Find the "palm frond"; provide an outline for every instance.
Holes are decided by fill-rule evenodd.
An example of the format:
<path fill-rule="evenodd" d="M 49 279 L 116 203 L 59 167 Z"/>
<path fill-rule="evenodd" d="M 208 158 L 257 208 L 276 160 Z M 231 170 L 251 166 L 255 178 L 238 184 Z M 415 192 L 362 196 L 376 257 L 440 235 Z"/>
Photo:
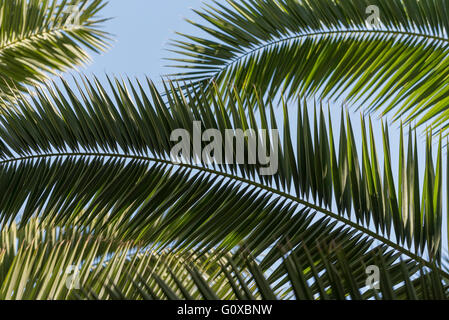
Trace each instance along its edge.
<path fill-rule="evenodd" d="M 0 295 L 2 299 L 114 299 L 224 299 L 302 299 L 350 299 L 373 298 L 402 299 L 406 298 L 419 299 L 428 298 L 447 299 L 447 285 L 437 272 L 414 263 L 398 262 L 396 257 L 386 254 L 377 247 L 368 254 L 355 257 L 344 248 L 340 247 L 331 252 L 318 251 L 319 259 L 313 256 L 314 250 L 304 243 L 295 250 L 277 247 L 278 257 L 267 270 L 249 252 L 221 254 L 211 251 L 198 256 L 196 251 L 156 250 L 152 247 L 138 245 L 134 243 L 118 241 L 106 233 L 80 231 L 78 227 L 57 227 L 32 218 L 24 228 L 20 228 L 14 223 L 3 229 L 0 235 Z M 366 266 L 375 264 L 382 271 L 379 277 L 381 286 L 379 291 L 364 288 L 366 283 Z M 112 227 L 112 233 L 119 231 Z"/>
<path fill-rule="evenodd" d="M 131 290 L 129 282 L 116 283 L 105 283 L 106 290 L 114 297 L 118 299 L 165 299 L 178 300 L 182 299 L 263 300 L 358 300 L 365 299 L 396 300 L 409 299 L 413 300 L 426 299 L 446 300 L 448 296 L 448 284 L 434 269 L 422 268 L 418 271 L 410 271 L 405 262 L 401 261 L 392 267 L 383 260 L 381 255 L 377 256 L 377 267 L 379 271 L 378 288 L 370 288 L 365 285 L 366 274 L 361 280 L 354 277 L 354 273 L 358 268 L 366 270 L 366 266 L 363 261 L 353 262 L 345 256 L 344 251 L 338 250 L 338 261 L 331 263 L 323 253 L 324 273 L 318 273 L 314 267 L 314 261 L 310 260 L 302 264 L 293 254 L 285 256 L 279 267 L 282 271 L 286 281 L 281 285 L 271 279 L 260 267 L 256 260 L 247 256 L 243 267 L 236 267 L 234 262 L 235 256 L 228 256 L 221 258 L 218 269 L 214 263 L 213 273 L 209 274 L 211 270 L 210 265 L 205 269 L 198 268 L 190 262 L 184 264 L 185 272 L 181 275 L 175 274 L 170 266 L 162 262 L 157 272 L 150 275 L 138 275 L 132 283 Z M 91 293 L 84 296 L 91 299 L 99 298 Z M 165 274 L 164 278 L 157 276 L 158 272 Z M 393 275 L 394 268 L 401 271 Z M 121 288 L 125 284 L 127 291 Z"/>
<path fill-rule="evenodd" d="M 216 2 L 196 12 L 205 23 L 190 22 L 209 35 L 202 37 L 180 34 L 181 38 L 173 42 L 176 66 L 185 70 L 175 74 L 176 79 L 201 83 L 217 83 L 221 90 L 230 85 L 252 94 L 254 86 L 268 97 L 274 98 L 279 91 L 288 98 L 318 95 L 324 99 L 344 99 L 359 108 L 366 107 L 368 111 L 381 110 L 383 114 L 394 111 L 394 118 L 419 125 L 431 124 L 439 129 L 447 130 L 449 115 L 446 107 L 449 97 L 446 81 L 449 74 L 448 61 L 448 7 L 445 0 L 286 0 L 228 0 L 226 5 Z M 367 25 L 368 16 L 367 9 L 375 6 L 379 9 L 380 26 Z"/>
<path fill-rule="evenodd" d="M 197 256 L 212 250 L 224 254 L 230 250 L 249 251 L 258 256 L 266 255 L 259 267 L 267 269 L 283 257 L 274 248 L 281 246 L 298 252 L 298 259 L 307 260 L 306 253 L 297 249 L 300 245 L 313 248 L 310 253 L 318 264 L 316 268 L 321 269 L 319 250 L 330 250 L 329 246 L 343 247 L 355 261 L 363 257 L 372 262 L 371 254 L 374 240 L 360 232 L 337 224 L 329 218 L 319 218 L 317 214 L 308 209 L 298 209 L 298 205 L 222 179 L 214 181 L 210 175 L 200 174 L 189 175 L 187 171 L 176 171 L 160 165 L 151 165 L 145 161 L 91 160 L 70 158 L 65 160 L 43 160 L 12 165 L 1 172 L 8 184 L 10 197 L 1 204 L 3 215 L 2 225 L 9 230 L 9 225 L 18 226 L 20 230 L 28 228 L 29 223 L 38 217 L 40 226 L 65 229 L 75 226 L 78 232 L 115 241 L 141 247 L 150 247 L 156 252 L 169 248 L 178 252 L 195 251 Z M 393 251 L 386 246 L 380 246 L 375 249 L 383 252 L 386 260 L 393 262 L 399 258 L 399 253 Z"/>
<path fill-rule="evenodd" d="M 133 248 L 133 244 L 121 242 L 113 238 L 109 238 L 104 234 L 98 234 L 83 232 L 72 226 L 63 228 L 42 223 L 32 218 L 24 228 L 20 228 L 14 223 L 7 227 L 2 229 L 0 236 L 0 296 L 2 300 L 19 299 L 29 300 L 34 299 L 42 300 L 69 299 L 73 297 L 74 290 L 73 286 L 78 287 L 78 283 L 70 283 L 73 276 L 79 277 L 76 282 L 83 281 L 99 272 L 105 273 L 109 272 L 109 268 L 103 268 L 103 263 L 114 261 L 117 273 L 122 267 L 116 257 L 120 256 L 122 263 L 127 257 L 126 252 Z"/>
<path fill-rule="evenodd" d="M 384 130 L 383 145 L 385 152 L 382 171 L 379 165 L 374 135 L 370 127 L 368 138 L 364 135 L 360 146 L 364 153 L 359 161 L 350 119 L 342 123 L 337 154 L 335 147 L 337 139 L 332 130 L 332 124 L 327 125 L 321 109 L 311 122 L 305 109 L 297 114 L 297 149 L 292 146 L 288 107 L 284 108 L 284 141 L 278 143 L 279 170 L 273 176 L 262 176 L 259 170 L 263 165 L 212 165 L 190 162 L 174 164 L 170 158 L 170 152 L 175 143 L 170 138 L 173 130 L 183 128 L 192 133 L 192 120 L 201 121 L 203 128 L 234 129 L 278 128 L 272 107 L 269 117 L 261 106 L 259 126 L 251 107 L 245 115 L 242 98 L 232 92 L 211 104 L 196 91 L 191 98 L 172 88 L 166 90 L 168 103 L 164 103 L 161 95 L 149 81 L 148 95 L 140 83 L 126 85 L 117 80 L 110 86 L 111 94 L 97 81 L 84 80 L 84 87 L 75 81 L 80 90 L 77 95 L 64 80 L 62 92 L 58 85 L 36 90 L 30 101 L 23 95 L 15 108 L 6 110 L 0 118 L 0 154 L 2 198 L 0 202 L 0 217 L 4 224 L 19 219 L 23 225 L 34 215 L 60 223 L 85 223 L 90 226 L 95 217 L 107 218 L 110 224 L 123 224 L 125 235 L 138 239 L 145 239 L 145 227 L 151 228 L 157 222 L 161 237 L 150 236 L 149 242 L 183 241 L 185 247 L 200 242 L 207 243 L 210 249 L 219 246 L 230 250 L 244 240 L 252 239 L 254 248 L 264 249 L 283 233 L 276 233 L 299 216 L 309 219 L 316 213 L 327 218 L 321 221 L 322 227 L 343 225 L 349 228 L 348 232 L 356 230 L 421 263 L 439 262 L 441 257 L 442 193 L 442 151 L 440 147 L 436 164 L 432 158 L 430 137 L 426 154 L 425 177 L 420 190 L 416 137 L 409 136 L 406 157 L 403 150 L 405 143 L 403 139 L 398 153 L 402 154 L 397 187 L 391 169 L 391 155 L 388 130 Z M 337 212 L 332 212 L 332 200 L 336 202 Z M 277 228 L 269 227 L 274 218 Z M 371 231 L 373 225 L 378 232 Z"/>
<path fill-rule="evenodd" d="M 24 91 L 27 85 L 34 85 L 49 79 L 49 75 L 58 73 L 86 63 L 90 61 L 88 50 L 96 52 L 104 51 L 108 47 L 109 35 L 99 27 L 106 19 L 100 18 L 98 14 L 105 5 L 104 0 L 1 0 L 0 5 L 0 96 L 13 95 L 17 89 Z"/>

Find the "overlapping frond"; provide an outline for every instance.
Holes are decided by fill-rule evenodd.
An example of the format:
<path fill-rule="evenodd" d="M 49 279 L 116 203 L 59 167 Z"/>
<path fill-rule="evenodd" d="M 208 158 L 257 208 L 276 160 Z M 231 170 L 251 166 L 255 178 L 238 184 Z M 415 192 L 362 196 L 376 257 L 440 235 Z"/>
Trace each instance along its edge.
<path fill-rule="evenodd" d="M 377 299 L 386 300 L 409 299 L 414 300 L 425 299 L 446 300 L 448 296 L 448 284 L 435 270 L 421 268 L 418 272 L 409 270 L 405 262 L 399 262 L 393 267 L 382 259 L 381 254 L 377 258 L 377 265 L 379 269 L 379 283 L 373 283 L 377 288 L 370 288 L 361 284 L 366 278 L 360 279 L 355 276 L 358 268 L 365 269 L 366 265 L 361 261 L 352 261 L 345 257 L 344 250 L 337 251 L 338 260 L 333 262 L 329 261 L 323 252 L 322 256 L 325 266 L 324 272 L 320 273 L 315 268 L 315 263 L 310 256 L 308 261 L 301 263 L 293 254 L 285 256 L 279 267 L 287 281 L 281 285 L 272 281 L 253 258 L 246 256 L 244 266 L 237 267 L 232 256 L 221 257 L 218 266 L 211 275 L 189 264 L 185 264 L 186 270 L 182 276 L 172 272 L 171 266 L 162 262 L 157 272 L 167 275 L 161 278 L 158 274 L 138 276 L 131 286 L 128 282 L 104 284 L 111 297 L 117 299 L 165 299 L 178 300 L 182 299 L 267 300 L 286 300 L 290 299 L 303 300 L 346 300 Z M 91 299 L 98 299 L 93 292 L 83 295 Z M 400 270 L 393 275 L 393 270 Z M 125 284 L 126 291 L 121 287 Z M 212 270 L 208 267 L 206 271 Z M 304 246 L 305 251 L 309 250 Z"/>
<path fill-rule="evenodd" d="M 109 78 L 108 89 L 96 79 L 38 85 L 25 95 L 26 86 L 45 82 L 47 75 L 88 61 L 87 49 L 98 51 L 106 48 L 107 34 L 98 29 L 103 20 L 96 16 L 104 5 L 102 0 L 0 1 L 0 71 L 2 75 L 0 129 L 0 299 L 358 299 L 447 299 L 449 275 L 442 265 L 443 183 L 443 153 L 441 136 L 436 154 L 432 149 L 432 132 L 428 132 L 424 159 L 418 158 L 416 133 L 411 128 L 407 137 L 401 124 L 399 149 L 390 146 L 388 126 L 382 126 L 382 141 L 376 141 L 371 121 L 362 117 L 360 142 L 356 140 L 349 117 L 342 111 L 339 134 L 333 132 L 335 120 L 325 114 L 322 103 L 310 109 L 306 99 L 292 102 L 295 96 L 305 97 L 318 93 L 324 98 L 344 98 L 361 105 L 369 101 L 369 110 L 396 111 L 396 119 L 405 115 L 406 121 L 431 122 L 446 130 L 448 31 L 445 16 L 449 9 L 443 0 L 348 1 L 338 0 L 229 0 L 227 6 L 218 3 L 199 13 L 211 26 L 195 25 L 213 36 L 211 40 L 185 36 L 189 40 L 175 42 L 176 52 L 189 57 L 175 59 L 194 71 L 177 75 L 183 80 L 194 81 L 194 86 L 166 83 L 163 95 L 149 80 L 146 89 L 141 83 Z M 172 153 L 176 144 L 173 133 L 181 129 L 189 135 L 189 154 Z M 380 290 L 365 289 L 367 265 L 380 269 Z M 243 150 L 231 150 L 231 159 L 218 158 L 229 153 L 228 133 L 244 132 Z M 380 9 L 380 27 L 366 27 L 366 7 L 375 5 Z M 278 119 L 270 99 L 282 93 L 282 119 Z M 224 139 L 208 140 L 200 135 L 205 129 L 215 129 Z M 281 131 L 267 140 L 257 135 L 263 130 Z M 398 174 L 393 173 L 392 154 L 399 154 Z M 268 164 L 260 158 L 261 149 L 271 154 Z M 244 153 L 244 163 L 235 163 L 239 151 Z M 291 104 L 298 109 L 293 120 Z"/>
<path fill-rule="evenodd" d="M 301 245 L 313 248 L 309 253 L 317 264 L 316 268 L 321 269 L 319 249 L 336 246 L 346 249 L 349 257 L 355 261 L 364 257 L 366 261 L 374 262 L 371 253 L 374 240 L 360 232 L 344 226 L 339 226 L 329 218 L 318 218 L 317 214 L 307 209 L 298 210 L 298 205 L 250 188 L 223 179 L 213 180 L 210 175 L 200 174 L 188 175 L 188 170 L 176 171 L 160 165 L 150 165 L 147 161 L 91 160 L 71 158 L 64 160 L 43 160 L 8 166 L 0 175 L 5 178 L 0 185 L 8 185 L 7 196 L 1 200 L 2 226 L 16 225 L 15 221 L 19 221 L 18 227 L 26 229 L 30 222 L 38 218 L 43 226 L 52 226 L 56 228 L 76 227 L 79 232 L 90 234 L 95 233 L 99 237 L 141 247 L 150 247 L 155 253 L 168 248 L 180 252 L 196 250 L 198 256 L 211 250 L 224 253 L 234 250 L 249 251 L 258 256 L 267 254 L 260 266 L 266 270 L 282 258 L 280 251 L 272 249 L 282 245 L 299 252 L 298 259 L 306 261 L 306 252 L 297 250 Z M 375 249 L 386 254 L 384 258 L 394 262 L 400 255 L 384 245 Z"/>
<path fill-rule="evenodd" d="M 3 229 L 0 235 L 0 295 L 2 299 L 115 299 L 299 299 L 343 299 L 380 298 L 385 299 L 420 298 L 447 299 L 447 286 L 437 272 L 427 268 L 421 268 L 413 263 L 395 262 L 398 258 L 377 248 L 364 255 L 353 256 L 354 248 L 335 247 L 328 250 L 321 247 L 318 251 L 319 259 L 315 257 L 310 247 L 304 243 L 294 251 L 280 247 L 273 249 L 279 252 L 279 257 L 273 264 L 277 270 L 265 270 L 257 259 L 247 252 L 222 255 L 212 251 L 199 255 L 194 251 L 158 250 L 131 242 L 122 242 L 109 236 L 118 230 L 112 228 L 106 233 L 87 232 L 73 226 L 57 227 L 32 219 L 27 224 L 25 228 L 19 228 L 15 223 Z M 365 268 L 375 262 L 380 271 L 380 291 L 365 288 Z M 423 272 L 418 281 L 412 277 Z"/>
<path fill-rule="evenodd" d="M 311 122 L 306 109 L 298 114 L 296 137 L 297 147 L 293 147 L 288 108 L 284 107 L 283 140 L 278 145 L 279 170 L 272 176 L 260 176 L 261 164 L 247 165 L 212 165 L 190 162 L 174 164 L 169 154 L 175 142 L 170 139 L 173 130 L 183 128 L 192 133 L 192 122 L 197 119 L 204 128 L 231 129 L 264 129 L 277 128 L 273 108 L 261 107 L 258 122 L 252 108 L 246 115 L 241 97 L 230 91 L 227 98 L 216 99 L 211 105 L 198 91 L 190 98 L 174 88 L 167 90 L 167 104 L 150 82 L 147 91 L 139 84 L 111 83 L 110 93 L 96 81 L 84 79 L 85 85 L 76 82 L 81 91 L 77 94 L 63 80 L 64 91 L 57 85 L 41 89 L 29 101 L 25 95 L 19 100 L 16 108 L 5 111 L 0 118 L 0 153 L 2 174 L 0 211 L 3 224 L 20 218 L 23 224 L 32 216 L 70 224 L 76 219 L 89 225 L 94 217 L 108 218 L 108 223 L 123 224 L 123 235 L 152 242 L 177 240 L 185 247 L 202 241 L 211 248 L 220 247 L 229 249 L 239 245 L 243 240 L 254 241 L 252 250 L 265 249 L 271 241 L 275 241 L 295 219 L 311 219 L 316 211 L 328 220 L 321 220 L 321 227 L 331 230 L 340 223 L 349 228 L 346 232 L 357 231 L 419 261 L 424 262 L 423 253 L 427 248 L 427 259 L 438 262 L 441 256 L 442 192 L 442 151 L 440 147 L 436 164 L 433 160 L 429 139 L 426 157 L 425 178 L 420 189 L 416 144 L 410 134 L 406 157 L 401 143 L 401 161 L 397 187 L 391 168 L 391 154 L 388 133 L 385 129 L 383 145 L 385 155 L 382 168 L 379 164 L 372 129 L 359 146 L 364 155 L 359 159 L 350 121 L 343 122 L 336 153 L 337 137 L 326 123 L 322 111 Z M 155 222 L 162 236 L 148 232 Z M 332 213 L 333 200 L 338 210 Z"/>
<path fill-rule="evenodd" d="M 88 50 L 96 52 L 104 51 L 108 47 L 109 35 L 100 28 L 105 19 L 99 17 L 99 12 L 106 3 L 102 0 L 1 0 L 0 5 L 0 96 L 13 95 L 16 90 L 24 90 L 26 85 L 33 85 L 47 80 L 51 74 L 55 74 L 86 63 L 90 61 Z"/>
<path fill-rule="evenodd" d="M 97 233 L 81 231 L 76 227 L 57 227 L 45 224 L 34 219 L 29 221 L 25 228 L 19 228 L 14 224 L 2 230 L 0 237 L 0 298 L 8 300 L 12 299 L 39 300 L 54 300 L 79 299 L 83 292 L 95 293 L 95 298 L 110 299 L 112 294 L 105 288 L 115 282 L 130 299 L 133 287 L 133 281 L 137 281 L 139 275 L 158 281 L 159 277 L 165 277 L 160 271 L 160 265 L 169 265 L 173 274 L 183 277 L 186 270 L 185 261 L 190 261 L 199 268 L 206 265 L 207 257 L 194 259 L 185 255 L 167 252 L 157 252 L 139 246 L 132 242 L 122 242 L 110 237 L 105 233 Z M 206 266 L 213 271 L 213 262 L 208 261 Z M 207 268 L 202 268 L 203 277 L 208 274 Z M 193 290 L 188 289 L 193 297 L 197 296 Z"/>
<path fill-rule="evenodd" d="M 288 0 L 228 0 L 226 5 L 216 2 L 200 11 L 195 11 L 205 23 L 190 22 L 209 35 L 204 37 L 181 34 L 182 38 L 173 42 L 176 66 L 186 69 L 174 75 L 178 79 L 206 83 L 216 82 L 221 89 L 232 84 L 242 92 L 252 92 L 254 86 L 267 96 L 274 97 L 280 92 L 287 97 L 318 95 L 324 99 L 343 99 L 358 107 L 387 112 L 394 111 L 395 118 L 419 124 L 433 125 L 440 129 L 447 130 L 449 115 L 447 108 L 449 93 L 447 86 L 449 54 L 448 22 L 449 8 L 445 0 Z M 377 6 L 379 15 L 371 17 Z"/>

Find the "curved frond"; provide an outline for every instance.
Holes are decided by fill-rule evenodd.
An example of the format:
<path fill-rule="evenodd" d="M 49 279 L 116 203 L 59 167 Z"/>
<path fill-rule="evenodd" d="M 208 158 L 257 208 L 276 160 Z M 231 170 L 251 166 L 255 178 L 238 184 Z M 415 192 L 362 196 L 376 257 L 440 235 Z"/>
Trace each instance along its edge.
<path fill-rule="evenodd" d="M 310 253 L 316 262 L 320 261 L 319 250 L 333 246 L 343 248 L 356 260 L 372 251 L 374 240 L 360 232 L 337 224 L 329 218 L 320 217 L 309 209 L 298 209 L 298 205 L 250 187 L 224 179 L 215 179 L 209 174 L 189 174 L 189 170 L 176 171 L 164 165 L 151 165 L 146 161 L 130 161 L 72 158 L 65 159 L 31 161 L 8 165 L 0 174 L 5 180 L 1 182 L 2 187 L 8 180 L 9 197 L 1 199 L 2 225 L 6 228 L 17 225 L 21 231 L 37 218 L 42 226 L 51 226 L 63 229 L 74 225 L 80 233 L 95 234 L 99 237 L 142 247 L 150 247 L 156 252 L 169 248 L 178 252 L 197 250 L 197 255 L 213 250 L 220 254 L 233 250 L 250 251 L 257 256 L 267 254 L 260 266 L 267 269 L 282 257 L 275 248 L 279 246 L 290 247 L 289 251 L 302 246 L 313 248 Z M 398 253 L 382 245 L 378 250 L 385 252 L 385 256 L 393 262 L 398 258 Z M 297 259 L 306 260 L 305 251 Z"/>
<path fill-rule="evenodd" d="M 177 79 L 206 83 L 216 82 L 222 90 L 229 85 L 252 94 L 253 86 L 269 97 L 274 97 L 280 92 L 289 97 L 318 95 L 324 99 L 337 99 L 341 97 L 357 107 L 394 113 L 396 119 L 400 118 L 419 125 L 430 123 L 440 129 L 447 130 L 449 115 L 447 108 L 449 93 L 446 85 L 449 74 L 449 44 L 447 19 L 449 8 L 445 0 L 353 0 L 228 0 L 226 6 L 217 2 L 196 13 L 203 19 L 204 24 L 189 21 L 206 33 L 207 37 L 197 37 L 181 34 L 182 38 L 173 42 L 176 66 L 185 69 L 175 75 Z M 380 22 L 378 26 L 366 23 L 374 12 L 371 8 L 378 8 Z"/>
<path fill-rule="evenodd" d="M 131 287 L 128 282 L 105 283 L 106 289 L 112 298 L 119 299 L 166 299 L 177 300 L 181 299 L 266 300 L 287 300 L 291 299 L 302 300 L 359 300 L 363 299 L 394 300 L 410 299 L 414 300 L 425 299 L 444 300 L 448 299 L 448 284 L 435 270 L 422 268 L 417 271 L 410 271 L 405 262 L 401 261 L 392 267 L 379 255 L 376 259 L 379 272 L 379 288 L 364 287 L 365 277 L 359 278 L 355 275 L 358 268 L 365 270 L 366 266 L 362 260 L 352 261 L 346 257 L 344 251 L 340 249 L 337 261 L 331 262 L 322 254 L 325 264 L 324 273 L 317 272 L 313 259 L 302 263 L 292 254 L 285 256 L 279 267 L 287 282 L 274 281 L 260 267 L 256 260 L 250 257 L 244 258 L 245 264 L 241 267 L 237 267 L 234 262 L 235 257 L 227 256 L 220 259 L 218 268 L 212 268 L 213 272 L 209 274 L 212 269 L 208 266 L 204 269 L 199 268 L 190 262 L 183 262 L 185 270 L 181 275 L 172 272 L 172 267 L 162 261 L 158 270 L 149 276 L 144 274 L 135 277 Z M 98 299 L 94 292 L 90 292 L 82 296 L 92 299 Z M 159 277 L 160 272 L 166 277 Z M 413 279 L 418 274 L 421 278 Z M 305 251 L 309 250 L 304 246 Z"/>
<path fill-rule="evenodd" d="M 99 17 L 99 12 L 105 5 L 103 0 L 0 0 L 0 96 L 13 95 L 16 89 L 25 90 L 27 85 L 34 85 L 49 79 L 49 74 L 55 74 L 86 63 L 90 61 L 88 50 L 96 52 L 104 51 L 108 46 L 109 35 L 100 28 L 105 19 Z"/>
<path fill-rule="evenodd" d="M 273 248 L 278 254 L 272 265 L 276 270 L 264 269 L 263 264 L 246 252 L 232 254 L 218 255 L 213 251 L 198 256 L 194 251 L 157 250 L 130 242 L 123 242 L 112 239 L 105 233 L 82 232 L 76 227 L 55 227 L 34 219 L 29 221 L 25 228 L 17 228 L 16 223 L 3 229 L 0 235 L 0 295 L 2 299 L 33 299 L 54 300 L 87 298 L 92 299 L 221 299 L 299 299 L 303 300 L 322 299 L 343 299 L 380 298 L 385 299 L 422 298 L 447 299 L 447 286 L 438 274 L 427 268 L 420 268 L 412 263 L 396 262 L 397 256 L 376 248 L 364 254 L 354 255 L 342 247 L 326 252 L 319 250 L 317 259 L 308 245 L 304 243 L 293 251 L 280 247 Z M 366 265 L 376 264 L 382 272 L 380 291 L 364 289 Z M 423 272 L 419 281 L 412 279 L 418 272 Z"/>
<path fill-rule="evenodd" d="M 268 234 L 261 243 L 267 245 L 276 228 L 266 228 L 270 220 L 296 216 L 296 209 L 308 208 L 303 214 L 318 212 L 336 224 L 341 223 L 423 263 L 428 263 L 423 255 L 426 248 L 429 261 L 439 261 L 441 255 L 442 191 L 442 151 L 440 147 L 436 164 L 433 160 L 429 138 L 422 193 L 420 187 L 416 142 L 410 134 L 405 157 L 403 141 L 400 147 L 401 161 L 397 185 L 391 170 L 391 155 L 388 131 L 384 130 L 384 151 L 383 171 L 379 165 L 372 131 L 361 140 L 362 157 L 359 159 L 350 121 L 342 123 L 337 154 L 336 149 L 337 136 L 326 125 L 322 111 L 311 121 L 307 115 L 307 108 L 297 114 L 297 148 L 293 147 L 288 108 L 284 108 L 284 140 L 277 145 L 279 168 L 274 175 L 260 175 L 261 163 L 250 165 L 219 165 L 193 161 L 194 155 L 182 163 L 173 163 L 170 154 L 175 142 L 170 140 L 173 130 L 183 128 L 192 133 L 192 122 L 197 119 L 204 128 L 231 129 L 277 129 L 273 108 L 270 115 L 264 114 L 265 106 L 261 108 L 259 123 L 251 109 L 245 114 L 241 97 L 229 91 L 229 98 L 218 99 L 211 105 L 197 92 L 191 98 L 172 88 L 167 91 L 167 104 L 150 82 L 147 94 L 140 84 L 126 86 L 118 80 L 110 88 L 112 95 L 96 81 L 86 80 L 78 95 L 64 81 L 65 93 L 57 86 L 39 89 L 30 101 L 23 95 L 16 108 L 5 111 L 0 118 L 0 164 L 3 171 L 1 187 L 4 191 L 0 206 L 2 222 L 12 222 L 22 214 L 20 210 L 25 203 L 22 223 L 34 215 L 69 222 L 78 215 L 86 219 L 92 212 L 103 217 L 112 212 L 111 223 L 118 223 L 120 215 L 132 221 L 154 222 L 161 217 L 164 228 L 173 232 L 166 240 L 182 235 L 184 240 L 207 241 L 213 247 L 221 244 L 231 248 L 264 225 Z M 112 159 L 112 171 L 105 167 L 104 176 L 100 165 L 89 168 L 79 161 L 62 161 L 66 158 Z M 157 163 L 168 173 L 162 174 L 140 164 Z M 191 208 L 196 225 L 184 214 Z M 148 215 L 134 214 L 149 208 Z M 331 212 L 334 200 L 338 211 Z M 33 160 L 41 165 L 33 169 Z M 163 177 L 167 184 L 159 183 Z M 269 146 L 276 148 L 273 140 Z M 63 190 L 73 190 L 69 195 Z M 129 228 L 139 228 L 136 223 Z M 248 152 L 248 140 L 244 146 Z M 371 230 L 373 225 L 379 233 Z"/>

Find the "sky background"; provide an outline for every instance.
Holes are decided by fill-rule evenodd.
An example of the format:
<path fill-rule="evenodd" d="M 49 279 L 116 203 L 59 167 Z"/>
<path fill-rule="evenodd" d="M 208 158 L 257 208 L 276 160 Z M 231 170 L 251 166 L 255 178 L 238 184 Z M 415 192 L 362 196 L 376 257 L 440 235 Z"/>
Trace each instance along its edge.
<path fill-rule="evenodd" d="M 113 34 L 115 41 L 112 48 L 108 52 L 93 56 L 93 63 L 79 71 L 100 75 L 106 73 L 118 76 L 125 75 L 136 76 L 140 78 L 146 75 L 157 82 L 160 77 L 169 73 L 174 69 L 163 67 L 171 62 L 162 60 L 171 54 L 167 51 L 169 41 L 176 37 L 175 31 L 191 34 L 198 34 L 198 30 L 186 21 L 185 18 L 193 19 L 196 15 L 191 8 L 200 9 L 204 0 L 110 0 L 108 5 L 102 11 L 102 17 L 110 17 L 114 18 L 104 24 L 104 29 Z"/>
<path fill-rule="evenodd" d="M 156 84 L 160 82 L 160 77 L 175 71 L 164 66 L 171 62 L 163 60 L 171 55 L 167 50 L 169 46 L 169 41 L 177 37 L 175 31 L 198 36 L 205 35 L 186 21 L 185 17 L 199 22 L 199 17 L 191 10 L 204 8 L 204 3 L 212 3 L 212 0 L 159 0 L 155 1 L 149 0 L 110 0 L 108 5 L 102 11 L 102 17 L 110 17 L 114 18 L 104 24 L 104 30 L 113 34 L 114 42 L 110 50 L 100 55 L 92 55 L 93 62 L 89 65 L 78 70 L 88 75 L 94 74 L 101 79 L 105 79 L 105 75 L 137 77 L 141 79 L 148 75 Z M 394 174 L 398 171 L 398 153 L 399 135 L 398 124 L 389 125 Z M 361 141 L 360 128 L 360 112 L 351 112 L 351 117 L 356 140 L 359 146 Z M 380 121 L 374 121 L 379 160 L 382 164 L 382 151 Z M 332 120 L 334 124 L 334 133 L 338 132 L 338 124 L 341 110 L 339 106 L 332 106 Z M 424 169 L 424 137 L 421 137 L 418 142 L 420 157 L 421 169 Z M 282 119 L 281 108 L 278 108 L 279 119 Z M 447 249 L 446 237 L 444 236 L 443 244 Z M 446 233 L 446 223 L 444 223 L 444 233 Z M 291 118 L 296 118 L 292 113 Z M 417 132 L 422 133 L 423 129 Z"/>

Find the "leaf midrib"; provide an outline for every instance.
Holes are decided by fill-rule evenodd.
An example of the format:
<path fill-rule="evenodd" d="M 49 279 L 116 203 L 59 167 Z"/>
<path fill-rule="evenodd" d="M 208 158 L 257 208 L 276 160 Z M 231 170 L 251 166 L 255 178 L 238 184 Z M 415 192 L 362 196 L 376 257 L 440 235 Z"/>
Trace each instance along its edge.
<path fill-rule="evenodd" d="M 82 25 L 74 25 L 69 27 L 65 25 L 58 27 L 53 27 L 41 32 L 33 32 L 27 36 L 25 37 L 20 38 L 10 42 L 7 42 L 1 46 L 0 47 L 0 54 L 5 50 L 18 46 L 25 42 L 37 40 L 46 36 L 53 34 L 57 34 L 62 32 L 73 31 L 79 29 L 83 27 Z"/>
<path fill-rule="evenodd" d="M 0 161 L 0 165 L 15 162 L 37 159 L 61 157 L 103 157 L 129 159 L 168 164 L 174 166 L 182 167 L 199 170 L 241 182 L 278 195 L 284 198 L 308 207 L 345 224 L 378 240 L 401 253 L 430 268 L 435 269 L 435 265 L 423 258 L 388 239 L 370 230 L 326 209 L 282 191 L 272 188 L 251 180 L 227 173 L 199 166 L 188 164 L 174 164 L 169 160 L 158 158 L 145 156 L 131 155 L 115 153 L 89 152 L 66 152 L 60 153 L 39 154 L 7 159 Z M 438 272 L 449 280 L 449 273 L 437 267 Z"/>
<path fill-rule="evenodd" d="M 326 35 L 343 34 L 350 34 L 371 33 L 390 34 L 394 36 L 400 36 L 419 37 L 428 39 L 428 40 L 449 42 L 449 39 L 447 38 L 431 35 L 415 32 L 404 31 L 380 30 L 365 30 L 351 29 L 349 30 L 334 30 L 314 32 L 305 33 L 301 34 L 297 34 L 287 37 L 278 39 L 258 46 L 249 51 L 243 53 L 229 62 L 223 65 L 218 71 L 214 72 L 208 77 L 205 79 L 214 79 L 218 75 L 222 73 L 227 69 L 233 65 L 237 63 L 246 57 L 256 52 L 281 43 L 290 41 L 295 39 L 299 39 L 309 37 L 313 37 Z"/>

